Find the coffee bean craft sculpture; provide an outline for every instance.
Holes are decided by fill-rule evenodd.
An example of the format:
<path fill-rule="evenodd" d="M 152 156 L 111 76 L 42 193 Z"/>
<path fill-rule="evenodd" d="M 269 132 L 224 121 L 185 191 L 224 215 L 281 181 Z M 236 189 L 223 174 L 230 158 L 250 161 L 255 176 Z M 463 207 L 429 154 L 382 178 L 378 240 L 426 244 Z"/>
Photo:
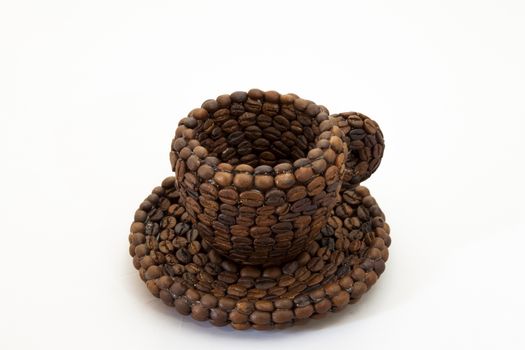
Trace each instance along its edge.
<path fill-rule="evenodd" d="M 166 178 L 141 204 L 135 215 L 129 234 L 130 252 L 135 267 L 151 293 L 180 312 L 200 321 L 208 320 L 216 326 L 230 325 L 239 330 L 253 327 L 261 330 L 287 327 L 305 319 L 323 317 L 329 311 L 338 311 L 355 302 L 375 283 L 384 270 L 390 244 L 390 229 L 381 210 L 367 188 L 361 185 L 379 166 L 384 150 L 384 139 L 377 123 L 363 114 L 352 112 L 330 115 L 327 108 L 294 95 L 254 89 L 247 92 L 236 92 L 208 100 L 181 119 L 171 146 L 170 159 L 174 175 Z"/>

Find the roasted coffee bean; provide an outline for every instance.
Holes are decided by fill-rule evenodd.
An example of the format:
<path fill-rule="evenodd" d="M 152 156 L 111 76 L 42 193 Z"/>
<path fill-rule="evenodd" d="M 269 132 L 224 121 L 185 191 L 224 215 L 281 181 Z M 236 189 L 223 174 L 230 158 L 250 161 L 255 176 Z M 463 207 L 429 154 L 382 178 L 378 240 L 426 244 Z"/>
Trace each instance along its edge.
<path fill-rule="evenodd" d="M 240 272 L 241 277 L 255 278 L 253 279 L 255 279 L 261 276 L 261 271 L 257 268 L 253 266 L 246 266 L 242 268 Z"/>
<path fill-rule="evenodd" d="M 239 189 L 242 190 L 246 190 L 251 188 L 253 183 L 253 176 L 250 174 L 238 173 L 240 174 L 236 174 L 233 180 L 233 184 Z"/>
<path fill-rule="evenodd" d="M 317 176 L 312 180 L 308 183 L 307 188 L 309 197 L 310 196 L 314 196 L 320 194 L 323 190 L 325 186 L 325 178 L 321 176 Z"/>
<path fill-rule="evenodd" d="M 249 318 L 251 322 L 257 325 L 266 325 L 271 323 L 271 314 L 270 312 L 258 311 L 259 310 L 252 312 Z"/>
<path fill-rule="evenodd" d="M 255 190 L 250 190 L 252 191 L 246 191 L 241 193 L 239 197 L 240 197 L 240 200 L 241 204 L 251 207 L 258 207 L 262 206 L 264 202 L 264 198 L 263 194 L 259 191 Z"/>
<path fill-rule="evenodd" d="M 232 188 L 225 188 L 218 191 L 218 193 L 219 199 L 224 203 L 232 205 L 236 205 L 238 201 L 238 193 Z"/>
<path fill-rule="evenodd" d="M 272 313 L 272 321 L 276 323 L 284 323 L 292 321 L 294 317 L 294 315 L 293 311 L 285 309 L 278 309 Z"/>
<path fill-rule="evenodd" d="M 231 295 L 237 297 L 244 297 L 247 293 L 247 289 L 244 287 L 238 284 L 234 284 L 229 286 L 227 291 L 229 295 Z"/>
<path fill-rule="evenodd" d="M 198 168 L 198 172 L 197 173 L 199 177 L 205 180 L 207 180 L 213 177 L 214 173 L 213 168 L 205 163 Z"/>
<path fill-rule="evenodd" d="M 308 306 L 294 308 L 296 309 L 294 310 L 295 318 L 297 319 L 304 319 L 308 318 L 314 313 L 314 309 L 312 305 L 306 305 Z"/>
<path fill-rule="evenodd" d="M 180 313 L 184 315 L 188 315 L 191 313 L 191 309 L 190 304 L 188 300 L 184 298 L 177 298 L 174 303 L 176 310 Z"/>
<path fill-rule="evenodd" d="M 274 279 L 270 278 L 260 277 L 262 278 L 257 278 L 255 281 L 255 286 L 256 288 L 264 290 L 274 287 L 277 283 Z"/>
<path fill-rule="evenodd" d="M 286 196 L 284 192 L 280 190 L 277 189 L 273 189 L 266 193 L 265 198 L 265 202 L 267 205 L 274 206 L 278 206 L 284 204 Z"/>
<path fill-rule="evenodd" d="M 293 174 L 289 173 L 283 173 L 285 174 L 280 174 L 275 177 L 275 185 L 280 189 L 287 189 L 291 187 L 295 184 L 295 178 Z"/>
<path fill-rule="evenodd" d="M 222 187 L 226 187 L 232 184 L 233 179 L 233 175 L 230 173 L 220 171 L 222 172 L 219 172 L 215 173 L 214 177 L 214 181 L 219 185 Z"/>
<path fill-rule="evenodd" d="M 266 191 L 270 189 L 274 186 L 274 180 L 273 176 L 267 175 L 257 175 L 253 178 L 255 179 L 254 183 L 255 187 L 256 188 L 262 191 Z"/>
<path fill-rule="evenodd" d="M 307 182 L 313 177 L 314 173 L 313 169 L 309 167 L 302 167 L 298 169 L 294 173 L 296 180 L 302 183 L 306 183 Z"/>
<path fill-rule="evenodd" d="M 322 159 L 317 159 L 311 163 L 311 167 L 313 171 L 317 174 L 321 174 L 322 173 L 326 170 L 327 164 L 326 160 Z"/>

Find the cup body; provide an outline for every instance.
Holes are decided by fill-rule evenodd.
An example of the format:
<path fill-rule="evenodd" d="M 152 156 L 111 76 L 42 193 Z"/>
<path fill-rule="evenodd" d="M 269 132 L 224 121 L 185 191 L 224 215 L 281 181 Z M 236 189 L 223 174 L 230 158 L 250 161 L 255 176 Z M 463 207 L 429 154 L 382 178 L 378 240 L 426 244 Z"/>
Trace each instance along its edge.
<path fill-rule="evenodd" d="M 208 100 L 181 120 L 172 143 L 170 158 L 184 205 L 204 241 L 229 259 L 246 264 L 278 264 L 296 257 L 318 236 L 336 202 L 341 185 L 348 151 L 341 131 L 324 107 L 292 94 L 281 95 L 274 91 L 251 90 L 220 96 L 214 100 Z"/>

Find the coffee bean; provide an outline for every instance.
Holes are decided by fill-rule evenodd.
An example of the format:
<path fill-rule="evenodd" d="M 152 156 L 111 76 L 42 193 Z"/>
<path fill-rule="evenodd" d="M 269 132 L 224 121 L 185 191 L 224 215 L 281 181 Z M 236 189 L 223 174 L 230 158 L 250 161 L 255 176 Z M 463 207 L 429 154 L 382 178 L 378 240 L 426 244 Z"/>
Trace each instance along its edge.
<path fill-rule="evenodd" d="M 207 180 L 213 177 L 214 173 L 212 167 L 206 164 L 202 164 L 198 169 L 198 173 L 197 171 L 199 177 L 205 180 Z"/>
<path fill-rule="evenodd" d="M 255 190 L 250 190 L 252 191 L 246 191 L 241 193 L 240 196 L 240 200 L 241 204 L 252 207 L 258 207 L 263 205 L 264 201 L 264 196 L 259 191 Z"/>
<path fill-rule="evenodd" d="M 274 184 L 274 179 L 272 176 L 268 175 L 256 175 L 254 184 L 256 188 L 262 191 L 266 191 L 272 188 Z"/>
<path fill-rule="evenodd" d="M 269 267 L 263 270 L 263 277 L 265 277 L 277 280 L 278 279 L 279 279 L 282 273 L 280 268 L 276 266 L 272 266 L 274 267 Z"/>
<path fill-rule="evenodd" d="M 320 174 L 326 170 L 327 164 L 326 160 L 322 159 L 318 159 L 318 160 L 313 161 L 311 165 L 312 170 L 317 174 Z"/>
<path fill-rule="evenodd" d="M 295 184 L 295 179 L 294 175 L 289 173 L 284 173 L 286 174 L 281 174 L 276 176 L 275 179 L 275 183 L 278 188 L 283 189 L 287 189 L 291 187 Z"/>
<path fill-rule="evenodd" d="M 241 300 L 237 302 L 236 306 L 236 310 L 240 313 L 245 315 L 249 315 L 250 314 L 255 310 L 254 304 L 250 301 L 246 300 Z"/>
<path fill-rule="evenodd" d="M 289 322 L 293 319 L 294 315 L 293 311 L 284 309 L 278 309 L 272 313 L 272 321 L 276 323 L 284 323 Z"/>
<path fill-rule="evenodd" d="M 325 180 L 322 176 L 317 176 L 312 180 L 308 183 L 307 188 L 309 197 L 310 196 L 314 196 L 320 194 L 323 190 L 325 186 Z"/>
<path fill-rule="evenodd" d="M 238 200 L 238 193 L 232 188 L 223 188 L 225 189 L 221 189 L 218 193 L 219 199 L 224 203 L 231 205 L 236 205 Z"/>
<path fill-rule="evenodd" d="M 298 169 L 294 173 L 296 180 L 302 183 L 305 183 L 310 180 L 313 176 L 314 172 L 312 168 L 308 167 L 302 167 Z"/>
<path fill-rule="evenodd" d="M 215 174 L 213 178 L 215 182 L 219 185 L 223 187 L 227 187 L 228 186 L 232 183 L 233 179 L 233 175 L 230 173 L 221 171 L 216 173 Z"/>
<path fill-rule="evenodd" d="M 369 118 L 364 120 L 364 128 L 367 133 L 371 134 L 375 134 L 377 131 L 377 123 L 371 119 L 370 120 Z"/>
<path fill-rule="evenodd" d="M 260 311 L 271 312 L 275 309 L 273 304 L 272 301 L 266 300 L 257 300 L 259 301 L 255 302 L 255 308 Z"/>
<path fill-rule="evenodd" d="M 228 318 L 234 323 L 244 323 L 248 321 L 248 315 L 242 313 L 237 310 L 234 310 L 230 312 Z"/>
<path fill-rule="evenodd" d="M 203 108 L 196 108 L 190 112 L 190 116 L 196 119 L 197 120 L 203 120 L 209 117 L 209 114 L 207 110 Z"/>
<path fill-rule="evenodd" d="M 343 142 L 340 138 L 336 136 L 332 136 L 330 139 L 330 145 L 335 152 L 342 152 L 344 148 L 343 143 Z"/>
<path fill-rule="evenodd" d="M 229 286 L 227 291 L 229 295 L 232 295 L 238 297 L 244 297 L 247 293 L 247 289 L 244 287 L 238 284 L 234 284 Z"/>
<path fill-rule="evenodd" d="M 314 310 L 313 306 L 311 305 L 306 305 L 308 306 L 294 308 L 296 309 L 294 310 L 295 318 L 298 319 L 304 319 L 308 318 L 313 314 Z"/>
<path fill-rule="evenodd" d="M 284 204 L 285 200 L 285 193 L 282 191 L 277 189 L 273 189 L 266 193 L 265 198 L 265 203 L 268 205 L 274 206 L 278 206 Z"/>
<path fill-rule="evenodd" d="M 236 174 L 233 180 L 233 183 L 238 189 L 243 190 L 251 189 L 253 181 L 253 176 L 249 174 L 246 174 L 242 173 L 240 174 Z"/>
<path fill-rule="evenodd" d="M 339 169 L 336 167 L 338 166 L 333 165 L 328 168 L 325 173 L 325 177 L 327 185 L 330 185 L 334 183 L 338 179 Z"/>
<path fill-rule="evenodd" d="M 246 266 L 242 268 L 240 272 L 241 277 L 257 278 L 261 275 L 261 271 L 255 267 L 253 266 Z"/>
<path fill-rule="evenodd" d="M 189 315 L 191 312 L 191 308 L 189 303 L 187 299 L 181 298 L 177 298 L 174 303 L 176 310 L 180 313 L 184 315 Z"/>
<path fill-rule="evenodd" d="M 332 302 L 328 299 L 322 299 L 322 300 L 318 302 L 314 305 L 315 311 L 319 314 L 323 314 L 330 310 L 332 306 Z"/>
<path fill-rule="evenodd" d="M 241 103 L 245 102 L 248 96 L 249 95 L 245 92 L 241 91 L 237 91 L 231 94 L 230 95 L 232 101 L 237 103 Z"/>
<path fill-rule="evenodd" d="M 195 304 L 193 305 L 192 306 L 192 310 L 191 314 L 192 318 L 198 321 L 204 321 L 208 319 L 209 317 L 209 309 L 200 304 Z"/>
<path fill-rule="evenodd" d="M 274 279 L 262 277 L 261 278 L 257 278 L 255 282 L 256 282 L 255 286 L 256 288 L 264 290 L 274 287 L 277 283 Z"/>
<path fill-rule="evenodd" d="M 210 308 L 210 313 L 211 323 L 215 325 L 216 326 L 223 326 L 227 324 L 228 316 L 228 314 L 224 311 L 218 308 L 212 308 L 211 310 Z"/>
<path fill-rule="evenodd" d="M 162 270 L 159 266 L 153 265 L 146 270 L 145 275 L 146 279 L 149 280 L 155 279 L 160 277 L 162 274 Z"/>

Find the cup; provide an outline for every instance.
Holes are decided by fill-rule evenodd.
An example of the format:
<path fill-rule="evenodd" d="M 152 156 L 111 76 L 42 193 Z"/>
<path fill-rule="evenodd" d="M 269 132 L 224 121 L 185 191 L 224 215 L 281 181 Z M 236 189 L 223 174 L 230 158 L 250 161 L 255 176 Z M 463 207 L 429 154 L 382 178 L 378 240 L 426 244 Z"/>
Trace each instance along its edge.
<path fill-rule="evenodd" d="M 205 242 L 227 258 L 245 264 L 278 264 L 292 259 L 307 249 L 309 243 L 315 239 L 327 221 L 341 187 L 348 153 L 347 145 L 343 140 L 344 134 L 326 108 L 292 94 L 282 95 L 274 91 L 253 89 L 248 92 L 236 92 L 205 101 L 200 108 L 196 108 L 180 121 L 172 143 L 170 158 L 182 200 L 190 218 Z"/>

